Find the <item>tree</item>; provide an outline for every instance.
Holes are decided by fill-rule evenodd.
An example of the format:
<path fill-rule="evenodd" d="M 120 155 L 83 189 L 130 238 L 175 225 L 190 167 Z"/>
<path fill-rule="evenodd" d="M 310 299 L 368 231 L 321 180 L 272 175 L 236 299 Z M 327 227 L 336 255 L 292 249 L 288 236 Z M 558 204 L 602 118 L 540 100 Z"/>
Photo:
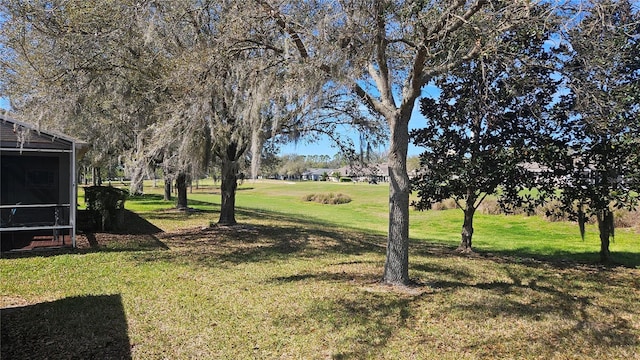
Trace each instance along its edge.
<path fill-rule="evenodd" d="M 296 100 L 314 92 L 300 90 L 291 79 L 287 79 L 268 55 L 269 49 L 248 48 L 236 41 L 250 28 L 256 35 L 255 27 L 245 26 L 249 7 L 229 1 L 139 2 L 110 1 L 97 3 L 78 1 L 31 2 L 9 1 L 1 5 L 7 19 L 3 27 L 7 62 L 3 61 L 2 84 L 3 93 L 11 96 L 15 109 L 23 113 L 45 111 L 43 118 L 58 129 L 95 143 L 97 164 L 109 159 L 122 159 L 132 177 L 132 193 L 141 192 L 142 176 L 151 162 L 162 161 L 169 176 L 180 179 L 218 159 L 222 172 L 222 203 L 220 223 L 233 224 L 239 164 L 250 147 L 258 155 L 264 140 L 279 132 L 295 108 Z M 179 196 L 179 207 L 186 207 L 185 196 Z M 260 33 L 269 38 L 278 37 L 278 33 Z"/>
<path fill-rule="evenodd" d="M 169 144 L 173 144 L 181 169 L 188 165 L 193 169 L 207 165 L 211 161 L 218 161 L 221 175 L 221 209 L 218 224 L 235 225 L 235 194 L 242 164 L 251 149 L 252 177 L 257 176 L 257 166 L 265 141 L 281 133 L 289 123 L 298 122 L 315 98 L 314 93 L 303 88 L 304 81 L 294 80 L 277 65 L 277 58 L 272 57 L 273 49 L 251 47 L 239 40 L 247 37 L 247 33 L 278 43 L 279 33 L 266 32 L 248 23 L 250 9 L 242 4 L 226 1 L 213 2 L 158 3 L 149 36 L 151 44 L 165 57 L 167 71 L 158 87 L 168 94 L 168 100 L 160 108 L 161 119 L 150 141 L 155 152 L 161 152 Z M 196 165 L 192 159 L 200 159 Z"/>
<path fill-rule="evenodd" d="M 308 165 L 305 162 L 304 156 L 298 155 L 283 155 L 280 162 L 281 164 L 279 171 L 279 174 L 285 175 L 289 178 L 298 178 L 308 169 Z"/>
<path fill-rule="evenodd" d="M 552 77 L 554 66 L 550 50 L 545 50 L 545 42 L 550 36 L 551 29 L 541 29 L 524 24 L 502 37 L 502 44 L 497 51 L 489 56 L 480 56 L 438 78 L 435 84 L 441 91 L 436 98 L 429 97 L 421 99 L 421 111 L 426 119 L 426 127 L 410 132 L 415 144 L 426 149 L 420 156 L 422 168 L 412 182 L 413 189 L 417 190 L 418 200 L 412 204 L 419 210 L 430 209 L 431 205 L 452 197 L 464 215 L 459 252 L 471 252 L 474 214 L 487 195 L 500 193 L 506 196 L 513 195 L 520 198 L 523 189 L 530 189 L 536 186 L 535 179 L 524 166 L 534 162 L 538 144 L 542 142 L 542 118 L 548 116 L 548 107 L 558 87 Z"/>
<path fill-rule="evenodd" d="M 219 161 L 222 175 L 222 202 L 220 223 L 234 224 L 235 194 L 240 166 L 250 148 L 253 176 L 257 171 L 259 155 L 265 141 L 277 134 L 291 131 L 289 137 L 297 137 L 308 113 L 322 92 L 317 89 L 308 89 L 298 76 L 287 76 L 268 54 L 274 50 L 248 47 L 238 40 L 247 32 L 278 42 L 279 33 L 260 31 L 246 24 L 251 8 L 230 1 L 157 3 L 108 3 L 103 6 L 88 5 L 83 2 L 70 1 L 62 3 L 27 4 L 20 2 L 10 2 L 10 8 L 25 27 L 32 31 L 26 33 L 63 46 L 52 46 L 56 53 L 41 51 L 42 66 L 34 70 L 57 71 L 60 79 L 67 81 L 82 79 L 87 86 L 70 85 L 39 102 L 16 108 L 33 109 L 47 103 L 52 112 L 65 100 L 78 116 L 68 116 L 70 112 L 58 111 L 57 118 L 68 119 L 81 130 L 95 128 L 88 135 L 98 134 L 98 139 L 124 145 L 113 150 L 108 148 L 99 152 L 99 157 L 123 158 L 132 177 L 132 193 L 149 163 L 161 160 L 170 178 L 200 170 L 214 160 Z M 42 80 L 41 88 L 49 90 L 57 85 L 36 72 L 35 77 Z M 20 37 L 13 48 L 27 59 L 23 63 L 30 70 L 29 51 L 20 51 Z M 19 78 L 28 80 L 34 72 L 15 71 Z M 122 132 L 122 136 L 103 136 L 103 129 Z M 69 63 L 89 64 L 81 69 L 65 67 Z M 119 89 L 112 101 L 104 100 L 112 95 L 106 89 Z M 104 127 L 97 122 L 96 118 L 117 126 Z M 142 64 L 150 67 L 136 67 L 138 57 L 143 58 Z M 24 93 L 17 89 L 13 98 L 20 98 Z M 70 59 L 62 66 L 56 63 L 59 59 Z M 108 11 L 114 4 L 117 11 Z M 22 43 L 37 44 L 23 39 Z M 62 94 L 58 100 L 51 97 Z"/>
<path fill-rule="evenodd" d="M 92 146 L 87 156 L 95 167 L 110 165 L 122 156 L 132 176 L 132 193 L 140 192 L 143 171 L 137 171 L 146 128 L 154 121 L 151 110 L 158 95 L 151 90 L 159 66 L 151 48 L 145 46 L 144 37 L 137 25 L 146 20 L 147 8 L 139 4 L 115 3 L 111 1 L 92 3 L 77 1 L 55 2 L 38 2 L 6 1 L 0 7 L 4 20 L 2 24 L 2 57 L 0 71 L 0 86 L 3 94 L 11 98 L 13 110 L 30 121 L 37 121 L 40 126 L 70 134 L 89 142 Z"/>
<path fill-rule="evenodd" d="M 640 163 L 638 156 L 640 152 L 640 132 L 638 86 L 640 75 L 639 63 L 640 19 L 638 8 L 634 10 L 631 1 L 592 0 L 587 2 L 587 7 L 578 24 L 567 31 L 568 48 L 567 59 L 563 72 L 569 92 L 561 98 L 557 105 L 560 123 L 571 136 L 563 152 L 565 167 L 558 170 L 560 191 L 558 198 L 562 205 L 561 210 L 578 220 L 582 236 L 584 236 L 584 224 L 591 215 L 596 218 L 600 234 L 600 261 L 611 262 L 609 243 L 614 234 L 613 211 L 624 207 L 633 208 L 638 202 Z"/>
<path fill-rule="evenodd" d="M 490 53 L 498 36 L 522 21 L 537 22 L 528 15 L 535 4 L 531 1 L 518 0 L 514 1 L 459 0 L 432 2 L 378 1 L 329 1 L 319 2 L 293 1 L 284 4 L 263 0 L 254 0 L 262 9 L 267 21 L 288 37 L 286 47 L 279 48 L 279 52 L 291 65 L 300 64 L 321 74 L 320 81 L 342 86 L 363 106 L 384 119 L 389 129 L 389 145 L 388 162 L 390 178 L 389 207 L 389 228 L 383 281 L 392 284 L 409 284 L 408 266 L 409 262 L 409 202 L 410 186 L 406 165 L 409 136 L 409 123 L 413 109 L 423 87 L 439 75 L 445 74 L 481 54 Z"/>

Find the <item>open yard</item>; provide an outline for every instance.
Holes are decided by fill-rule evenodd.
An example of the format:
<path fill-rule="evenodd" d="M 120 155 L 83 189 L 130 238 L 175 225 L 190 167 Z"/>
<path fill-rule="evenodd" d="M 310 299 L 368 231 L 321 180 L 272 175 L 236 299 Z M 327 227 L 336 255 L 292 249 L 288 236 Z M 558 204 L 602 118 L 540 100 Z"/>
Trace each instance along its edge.
<path fill-rule="evenodd" d="M 147 195 L 128 200 L 127 230 L 117 234 L 87 234 L 79 236 L 79 250 L 4 254 L 0 261 L 1 359 L 89 358 L 122 359 L 463 359 L 494 358 L 573 359 L 640 359 L 640 233 L 638 228 L 618 229 L 610 250 L 621 266 L 605 267 L 596 264 L 599 247 L 597 229 L 591 224 L 583 241 L 576 224 L 548 221 L 535 217 L 477 214 L 474 237 L 477 254 L 463 255 L 455 253 L 463 214 L 458 210 L 411 212 L 410 275 L 417 285 L 405 288 L 393 288 L 379 284 L 384 262 L 387 221 L 387 186 L 349 183 L 291 183 L 277 182 L 244 183 L 239 189 L 236 203 L 239 226 L 231 228 L 208 226 L 218 218 L 219 193 L 215 185 L 203 183 L 188 196 L 194 211 L 184 214 L 171 209 L 172 202 L 162 202 L 161 189 L 146 184 Z M 304 196 L 314 193 L 342 193 L 353 199 L 349 204 L 329 205 L 303 201 Z"/>

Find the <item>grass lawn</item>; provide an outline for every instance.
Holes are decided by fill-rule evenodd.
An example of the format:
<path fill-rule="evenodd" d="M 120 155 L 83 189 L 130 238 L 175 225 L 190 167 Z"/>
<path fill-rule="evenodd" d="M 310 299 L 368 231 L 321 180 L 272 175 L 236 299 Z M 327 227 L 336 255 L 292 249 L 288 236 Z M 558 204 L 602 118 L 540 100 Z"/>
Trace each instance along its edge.
<path fill-rule="evenodd" d="M 477 254 L 461 256 L 453 251 L 458 242 L 462 216 L 459 210 L 411 212 L 410 275 L 419 285 L 405 289 L 379 285 L 384 259 L 388 191 L 385 185 L 321 183 L 247 182 L 237 192 L 237 228 L 207 227 L 218 218 L 219 192 L 215 186 L 204 183 L 190 195 L 190 206 L 198 210 L 187 214 L 171 211 L 172 202 L 161 201 L 161 188 L 146 187 L 147 195 L 127 201 L 129 231 L 116 234 L 91 234 L 78 240 L 82 248 L 71 251 L 4 254 L 0 260 L 1 358 L 264 359 L 431 359 L 523 358 L 540 359 L 640 359 L 640 235 L 635 229 L 619 229 L 611 248 L 614 258 L 625 266 L 603 267 L 597 265 L 598 238 L 595 226 L 588 227 L 586 240 L 581 240 L 575 224 L 547 222 L 537 217 L 476 215 L 474 242 Z M 328 205 L 301 201 L 308 193 L 343 193 L 354 199 L 350 204 Z"/>

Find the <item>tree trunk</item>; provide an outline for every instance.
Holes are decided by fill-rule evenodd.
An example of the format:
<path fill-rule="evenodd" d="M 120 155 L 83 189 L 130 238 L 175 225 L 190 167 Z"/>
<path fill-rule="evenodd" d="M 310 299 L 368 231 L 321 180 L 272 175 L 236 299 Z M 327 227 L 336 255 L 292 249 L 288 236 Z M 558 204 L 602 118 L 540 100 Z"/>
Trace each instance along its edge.
<path fill-rule="evenodd" d="M 464 253 L 472 253 L 472 238 L 474 230 L 473 225 L 473 219 L 476 209 L 476 205 L 475 203 L 477 199 L 475 193 L 472 189 L 468 188 L 465 203 L 463 210 L 464 216 L 463 224 L 461 234 L 461 241 L 457 251 Z"/>
<path fill-rule="evenodd" d="M 102 185 L 101 172 L 100 167 L 93 167 L 92 176 L 92 182 L 93 186 L 100 186 Z"/>
<path fill-rule="evenodd" d="M 472 253 L 472 238 L 474 230 L 473 225 L 473 219 L 475 211 L 476 210 L 472 204 L 467 203 L 464 210 L 464 220 L 462 228 L 461 237 L 461 241 L 459 246 L 457 250 L 463 253 Z"/>
<path fill-rule="evenodd" d="M 180 172 L 176 178 L 177 200 L 177 209 L 181 210 L 185 210 L 188 208 L 187 199 L 187 176 L 184 172 Z"/>
<path fill-rule="evenodd" d="M 165 172 L 164 177 L 164 200 L 166 201 L 170 201 L 172 197 L 172 180 L 170 176 Z"/>
<path fill-rule="evenodd" d="M 253 129 L 251 137 L 251 149 L 250 147 L 251 155 L 251 180 L 257 180 L 261 161 L 261 155 L 263 144 L 262 137 L 261 139 L 262 133 L 257 129 Z"/>
<path fill-rule="evenodd" d="M 408 132 L 409 116 L 405 120 L 398 114 L 390 123 L 391 134 L 388 161 L 390 181 L 389 198 L 389 229 L 385 264 L 384 267 L 383 282 L 396 285 L 405 285 L 409 283 L 408 269 L 409 259 L 408 255 L 409 235 L 409 198 L 410 190 L 409 179 L 406 167 L 406 163 L 409 137 Z"/>
<path fill-rule="evenodd" d="M 143 187 L 144 173 L 143 169 L 141 169 L 137 167 L 135 167 L 132 172 L 131 174 L 131 178 L 130 187 L 129 191 L 131 195 L 139 195 L 143 194 Z"/>
<path fill-rule="evenodd" d="M 153 180 L 153 188 L 156 188 L 157 186 L 157 179 L 158 181 L 156 174 L 156 168 L 155 164 L 152 168 Z"/>
<path fill-rule="evenodd" d="M 601 244 L 600 249 L 600 259 L 601 263 L 607 263 L 611 262 L 611 257 L 609 247 L 610 243 L 610 239 L 613 234 L 613 216 L 612 212 L 607 209 L 605 210 L 598 211 L 597 215 L 597 219 L 598 225 Z"/>
<path fill-rule="evenodd" d="M 229 148 L 226 155 L 222 157 L 221 180 L 221 209 L 218 224 L 225 225 L 236 225 L 235 214 L 235 197 L 237 186 L 237 180 L 239 168 L 238 162 L 231 156 L 229 156 L 232 151 Z"/>

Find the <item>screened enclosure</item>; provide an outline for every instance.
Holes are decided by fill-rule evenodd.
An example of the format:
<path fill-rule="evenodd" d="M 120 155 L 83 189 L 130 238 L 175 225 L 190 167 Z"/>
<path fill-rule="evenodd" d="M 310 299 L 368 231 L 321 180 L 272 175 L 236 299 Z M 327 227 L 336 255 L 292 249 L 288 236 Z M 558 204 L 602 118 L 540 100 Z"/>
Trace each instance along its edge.
<path fill-rule="evenodd" d="M 75 246 L 76 220 L 76 161 L 87 148 L 87 144 L 63 135 L 37 131 L 34 126 L 14 120 L 0 114 L 0 240 L 2 244 L 2 251 L 27 249 L 56 246 Z"/>

